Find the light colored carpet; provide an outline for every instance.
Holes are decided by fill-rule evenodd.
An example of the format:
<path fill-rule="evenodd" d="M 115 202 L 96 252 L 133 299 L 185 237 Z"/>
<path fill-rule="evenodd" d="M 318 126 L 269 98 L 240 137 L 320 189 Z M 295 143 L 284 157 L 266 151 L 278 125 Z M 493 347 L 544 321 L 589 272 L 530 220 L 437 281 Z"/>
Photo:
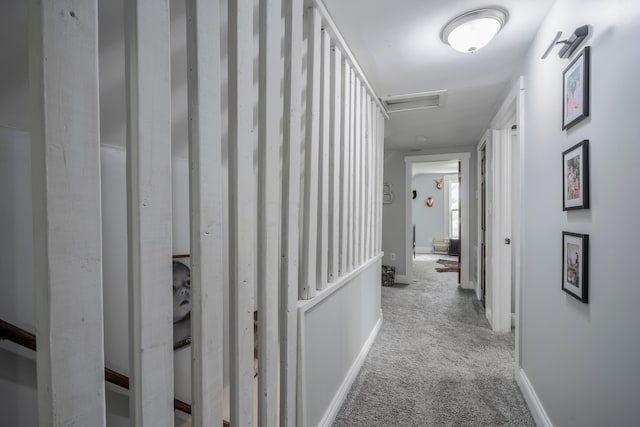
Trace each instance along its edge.
<path fill-rule="evenodd" d="M 436 261 L 441 256 L 420 255 L 414 264 L 417 279 L 411 284 L 382 288 L 383 326 L 335 421 L 334 426 L 536 426 L 514 379 L 514 334 L 492 332 L 473 291 L 461 290 L 457 284 L 457 273 L 435 273 Z"/>

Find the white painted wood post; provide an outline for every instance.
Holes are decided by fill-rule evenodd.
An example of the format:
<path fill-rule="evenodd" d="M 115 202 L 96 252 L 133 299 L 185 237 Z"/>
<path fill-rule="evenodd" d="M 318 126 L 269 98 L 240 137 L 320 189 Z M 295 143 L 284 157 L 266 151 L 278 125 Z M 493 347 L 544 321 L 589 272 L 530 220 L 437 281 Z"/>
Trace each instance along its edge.
<path fill-rule="evenodd" d="M 351 213 L 350 208 L 351 201 L 350 196 L 351 162 L 350 149 L 351 145 L 350 140 L 350 121 L 351 91 L 351 69 L 346 59 L 342 64 L 343 71 L 342 86 L 341 90 L 342 94 L 341 113 L 343 119 L 341 125 L 342 142 L 341 169 L 342 202 L 340 208 L 340 272 L 341 276 L 351 271 L 348 254 L 349 248 L 349 222 Z"/>
<path fill-rule="evenodd" d="M 191 353 L 192 409 L 193 425 L 198 427 L 220 425 L 223 418 L 223 247 L 223 207 L 222 178 L 220 50 L 220 11 L 218 0 L 186 0 L 187 30 L 189 149 L 190 238 L 191 258 L 191 332 L 192 342 Z"/>
<path fill-rule="evenodd" d="M 360 177 L 361 181 L 359 194 L 360 198 L 360 218 L 359 229 L 360 255 L 359 260 L 361 265 L 363 264 L 366 258 L 366 214 L 367 192 L 366 171 L 368 166 L 366 146 L 367 142 L 366 128 L 367 106 L 367 92 L 363 83 L 361 86 L 360 109 L 361 107 L 360 114 L 361 119 L 360 124 L 360 152 L 361 158 Z"/>
<path fill-rule="evenodd" d="M 254 302 L 254 284 L 256 269 L 254 256 L 257 240 L 256 208 L 257 182 L 254 167 L 254 125 L 253 120 L 254 96 L 253 73 L 254 47 L 253 31 L 254 1 L 228 1 L 228 60 L 229 168 L 229 245 L 230 347 L 230 424 L 236 426 L 254 426 L 254 395 L 253 372 L 254 324 L 253 320 Z"/>
<path fill-rule="evenodd" d="M 363 120 L 364 136 L 363 140 L 364 158 L 364 166 L 363 170 L 364 174 L 363 185 L 364 213 L 363 211 L 363 260 L 368 260 L 370 255 L 370 215 L 371 211 L 370 206 L 370 192 L 371 186 L 370 173 L 372 169 L 372 159 L 370 155 L 371 134 L 370 129 L 370 98 L 365 88 L 363 97 L 364 107 L 364 116 Z"/>
<path fill-rule="evenodd" d="M 321 30 L 321 51 L 320 96 L 320 115 L 319 155 L 317 160 L 319 164 L 318 207 L 317 267 L 316 286 L 319 291 L 326 288 L 328 280 L 328 255 L 329 249 L 328 245 L 329 209 L 329 159 L 330 139 L 332 131 L 330 127 L 331 63 L 330 58 L 331 40 L 328 31 Z"/>
<path fill-rule="evenodd" d="M 354 257 L 354 266 L 357 267 L 362 264 L 362 246 L 361 242 L 362 230 L 362 173 L 363 163 L 362 148 L 363 144 L 362 131 L 362 97 L 363 89 L 360 80 L 356 76 L 355 93 L 355 136 L 354 140 L 355 146 L 355 189 L 354 194 L 355 198 L 354 231 L 354 246 L 355 250 Z"/>
<path fill-rule="evenodd" d="M 374 136 L 373 127 L 373 112 L 374 106 L 370 95 L 368 98 L 368 126 L 369 138 L 367 147 L 369 160 L 369 167 L 367 180 L 368 182 L 368 189 L 367 194 L 368 200 L 367 245 L 367 258 L 371 258 L 373 255 L 373 250 L 372 246 L 374 235 L 374 227 L 373 229 L 374 215 L 373 189 L 375 186 L 374 182 L 375 160 L 374 151 L 373 149 L 374 145 L 373 140 Z"/>
<path fill-rule="evenodd" d="M 97 0 L 83 1 L 29 1 L 29 59 L 32 121 L 31 136 L 36 312 L 38 420 L 40 426 L 77 425 L 105 426 L 105 410 L 103 331 L 100 155 Z"/>
<path fill-rule="evenodd" d="M 374 105 L 373 118 L 373 130 L 374 134 L 373 143 L 373 149 L 376 160 L 376 167 L 373 182 L 373 196 L 374 204 L 373 208 L 374 214 L 374 228 L 373 251 L 373 255 L 378 255 L 380 252 L 378 248 L 378 242 L 382 226 L 380 222 L 380 212 L 379 208 L 381 203 L 382 191 L 379 184 L 381 171 L 380 154 L 380 114 L 378 111 L 378 107 Z"/>
<path fill-rule="evenodd" d="M 280 251 L 280 197 L 282 165 L 280 155 L 283 137 L 280 124 L 283 114 L 283 105 L 280 90 L 283 69 L 281 63 L 282 19 L 282 7 L 281 0 L 261 0 L 259 7 L 259 80 L 259 117 L 258 128 L 259 150 L 258 233 L 258 347 L 259 354 L 258 399 L 258 425 L 268 427 L 277 425 L 278 415 L 277 386 L 278 382 L 278 306 Z"/>
<path fill-rule="evenodd" d="M 316 293 L 317 268 L 318 210 L 318 166 L 319 144 L 320 107 L 321 27 L 321 16 L 316 8 L 308 8 L 305 13 L 308 35 L 308 50 L 307 83 L 306 98 L 307 102 L 306 113 L 305 162 L 304 198 L 301 279 L 300 284 L 300 299 L 312 299 Z"/>
<path fill-rule="evenodd" d="M 350 271 L 354 269 L 357 265 L 356 258 L 356 238 L 357 216 L 357 146 L 358 146 L 356 137 L 357 133 L 356 107 L 357 103 L 356 94 L 357 96 L 357 85 L 358 87 L 355 70 L 351 69 L 351 93 L 350 97 L 351 101 L 350 108 L 350 173 L 349 177 L 350 181 L 350 188 L 349 195 L 350 199 L 349 232 L 349 257 Z"/>
<path fill-rule="evenodd" d="M 296 419 L 298 338 L 297 317 L 298 289 L 300 189 L 301 158 L 300 154 L 301 142 L 302 63 L 303 23 L 303 3 L 297 0 L 283 0 L 285 20 L 284 53 L 285 57 L 284 80 L 284 106 L 283 129 L 284 135 L 283 158 L 282 227 L 282 252 L 280 301 L 279 305 L 280 319 L 280 424 L 284 427 L 296 427 Z"/>
<path fill-rule="evenodd" d="M 331 133 L 330 148 L 330 154 L 329 215 L 329 281 L 333 283 L 337 281 L 340 275 L 340 248 L 341 204 L 342 197 L 341 190 L 342 186 L 340 180 L 341 171 L 342 137 L 341 129 L 342 119 L 342 57 L 341 52 L 337 47 L 333 47 L 331 54 L 331 118 L 330 129 Z"/>
<path fill-rule="evenodd" d="M 173 426 L 173 346 L 172 323 L 172 274 L 171 109 L 169 13 L 168 0 L 133 0 L 125 3 L 125 64 L 127 83 L 127 183 L 128 209 L 129 289 L 130 361 L 130 411 L 132 424 L 139 426 Z"/>
<path fill-rule="evenodd" d="M 380 155 L 380 164 L 379 168 L 380 174 L 378 182 L 378 193 L 382 200 L 382 194 L 384 181 L 384 138 L 385 118 L 381 111 L 379 115 L 380 122 L 379 126 L 379 130 L 380 128 L 378 140 Z M 383 216 L 383 204 L 381 199 L 381 201 L 378 206 L 379 216 L 379 225 L 378 248 L 379 254 L 382 250 L 382 238 Z"/>
<path fill-rule="evenodd" d="M 370 122 L 369 126 L 370 132 L 370 140 L 369 147 L 371 159 L 371 168 L 369 176 L 370 185 L 369 190 L 369 200 L 370 212 L 369 225 L 370 235 L 368 249 L 369 247 L 369 258 L 373 257 L 376 254 L 374 249 L 376 234 L 376 226 L 375 222 L 376 216 L 376 195 L 375 191 L 376 187 L 377 167 L 376 141 L 375 118 L 376 107 L 375 102 L 372 98 L 369 98 L 370 105 L 369 112 Z"/>

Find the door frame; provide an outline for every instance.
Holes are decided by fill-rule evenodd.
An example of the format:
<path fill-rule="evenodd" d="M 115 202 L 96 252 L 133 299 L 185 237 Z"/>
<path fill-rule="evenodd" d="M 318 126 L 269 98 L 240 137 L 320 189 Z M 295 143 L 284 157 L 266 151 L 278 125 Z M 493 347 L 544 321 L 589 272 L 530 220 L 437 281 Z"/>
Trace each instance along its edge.
<path fill-rule="evenodd" d="M 478 151 L 485 143 L 492 152 L 487 151 L 487 157 L 493 161 L 489 178 L 495 181 L 488 186 L 491 198 L 486 201 L 491 204 L 489 208 L 492 212 L 493 229 L 490 234 L 498 250 L 488 247 L 487 264 L 491 263 L 495 277 L 487 277 L 488 282 L 498 279 L 493 289 L 493 304 L 490 322 L 494 330 L 509 331 L 511 327 L 511 281 L 510 277 L 511 265 L 511 251 L 515 251 L 515 355 L 516 369 L 522 364 L 520 358 L 521 350 L 520 331 L 522 324 L 520 305 L 522 296 L 521 285 L 525 272 L 523 254 L 524 228 L 521 219 L 523 209 L 525 184 L 524 179 L 525 131 L 524 114 L 525 80 L 521 76 L 512 87 L 490 124 L 490 128 L 478 144 Z M 519 155 L 518 162 L 518 177 L 512 176 L 511 163 L 511 127 L 515 123 L 518 130 Z M 516 224 L 518 240 L 511 239 L 511 245 L 505 245 L 503 239 L 511 237 L 512 230 L 511 224 Z M 512 213 L 512 189 L 520 193 L 519 204 Z M 504 197 L 493 198 L 496 192 L 502 193 Z M 511 183 L 515 177 L 516 187 L 512 188 Z M 479 221 L 477 231 L 479 237 L 481 232 Z M 493 186 L 501 182 L 500 189 Z M 478 258 L 478 272 L 480 272 L 480 262 Z"/>
<path fill-rule="evenodd" d="M 405 165 L 405 202 L 405 280 L 409 283 L 413 281 L 412 234 L 412 220 L 411 197 L 410 197 L 412 185 L 412 167 L 414 163 L 457 160 L 462 163 L 461 178 L 460 199 L 462 203 L 460 213 L 462 231 L 460 249 L 460 253 L 462 260 L 460 267 L 461 279 L 460 286 L 465 289 L 475 289 L 474 283 L 470 280 L 469 258 L 470 254 L 469 245 L 469 237 L 472 232 L 469 227 L 469 218 L 471 197 L 470 180 L 470 166 L 471 152 L 461 152 L 459 153 L 451 153 L 431 155 L 408 155 L 404 157 Z"/>

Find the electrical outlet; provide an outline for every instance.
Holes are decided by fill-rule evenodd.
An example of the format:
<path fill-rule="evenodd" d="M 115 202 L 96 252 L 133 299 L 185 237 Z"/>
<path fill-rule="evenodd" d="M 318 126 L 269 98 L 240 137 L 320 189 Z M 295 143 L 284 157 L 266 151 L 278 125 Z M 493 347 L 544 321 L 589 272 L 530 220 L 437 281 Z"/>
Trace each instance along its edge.
<path fill-rule="evenodd" d="M 396 254 L 394 253 L 390 253 L 390 259 L 391 261 L 395 261 L 396 259 Z"/>

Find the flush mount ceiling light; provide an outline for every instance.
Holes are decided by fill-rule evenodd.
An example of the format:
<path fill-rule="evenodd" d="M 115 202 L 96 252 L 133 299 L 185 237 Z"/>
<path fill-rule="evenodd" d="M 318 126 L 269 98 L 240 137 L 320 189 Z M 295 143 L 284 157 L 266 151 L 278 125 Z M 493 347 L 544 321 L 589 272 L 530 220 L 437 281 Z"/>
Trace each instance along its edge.
<path fill-rule="evenodd" d="M 454 49 L 460 52 L 467 53 L 473 53 L 487 45 L 502 28 L 506 24 L 508 17 L 507 11 L 501 8 L 484 8 L 467 12 L 453 19 L 443 27 L 441 34 L 441 38 L 444 43 L 448 44 Z"/>

